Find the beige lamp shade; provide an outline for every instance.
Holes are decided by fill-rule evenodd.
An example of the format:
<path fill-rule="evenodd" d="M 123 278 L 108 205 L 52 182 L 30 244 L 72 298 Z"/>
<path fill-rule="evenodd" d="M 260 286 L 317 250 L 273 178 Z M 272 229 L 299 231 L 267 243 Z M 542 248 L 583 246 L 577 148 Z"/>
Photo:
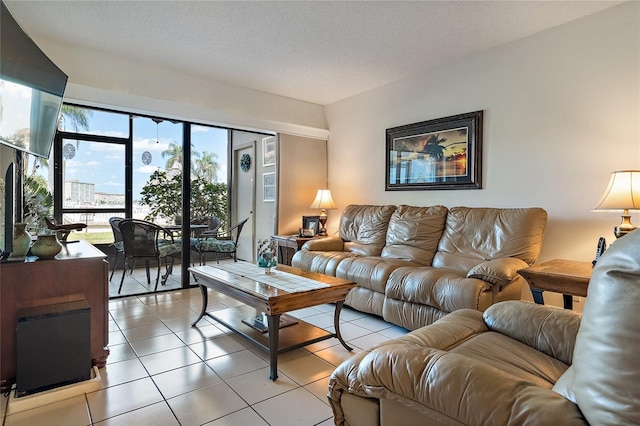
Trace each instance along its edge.
<path fill-rule="evenodd" d="M 334 202 L 332 198 L 331 191 L 327 189 L 319 189 L 314 200 L 310 206 L 310 208 L 317 209 L 324 209 L 322 210 L 331 209 L 335 209 L 336 207 Z"/>
<path fill-rule="evenodd" d="M 630 219 L 629 210 L 636 210 L 640 209 L 640 170 L 622 170 L 612 172 L 609 184 L 597 206 L 594 210 L 598 211 L 609 210 L 623 210 L 622 223 L 615 228 L 615 236 L 619 237 L 637 228 L 631 224 Z"/>

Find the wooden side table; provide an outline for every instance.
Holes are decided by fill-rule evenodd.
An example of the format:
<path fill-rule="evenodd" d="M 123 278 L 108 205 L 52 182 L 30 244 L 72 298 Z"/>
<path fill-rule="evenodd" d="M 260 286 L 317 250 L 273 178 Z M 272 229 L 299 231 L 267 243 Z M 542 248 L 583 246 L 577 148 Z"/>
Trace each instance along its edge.
<path fill-rule="evenodd" d="M 588 284 L 592 274 L 593 266 L 591 262 L 585 262 L 559 259 L 555 259 L 519 270 L 518 273 L 527 280 L 535 302 L 539 304 L 544 304 L 543 291 L 551 291 L 563 294 L 563 304 L 565 309 L 573 309 L 573 296 L 578 296 L 587 297 L 587 292 Z"/>
<path fill-rule="evenodd" d="M 300 237 L 296 235 L 289 235 L 285 236 L 279 235 L 275 235 L 271 237 L 277 242 L 278 246 L 278 263 L 280 264 L 291 265 L 292 258 L 296 251 L 300 250 L 304 243 L 307 241 L 318 237 Z"/>

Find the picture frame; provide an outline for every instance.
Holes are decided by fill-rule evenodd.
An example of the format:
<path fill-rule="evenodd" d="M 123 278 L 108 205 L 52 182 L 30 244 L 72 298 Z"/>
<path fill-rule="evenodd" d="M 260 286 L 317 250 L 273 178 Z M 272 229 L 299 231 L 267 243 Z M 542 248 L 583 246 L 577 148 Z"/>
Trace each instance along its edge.
<path fill-rule="evenodd" d="M 314 236 L 318 234 L 320 221 L 320 217 L 318 216 L 302 216 L 302 229 L 311 229 L 313 230 L 313 234 Z"/>
<path fill-rule="evenodd" d="M 482 189 L 482 156 L 483 110 L 473 112 L 440 118 L 386 129 L 386 148 L 385 191 L 412 190 Z"/>
<path fill-rule="evenodd" d="M 276 154 L 276 140 L 275 136 L 271 136 L 262 139 L 263 164 L 263 167 L 271 166 L 275 166 Z"/>
<path fill-rule="evenodd" d="M 268 172 L 263 174 L 263 202 L 275 202 L 276 194 L 276 189 L 275 172 Z"/>

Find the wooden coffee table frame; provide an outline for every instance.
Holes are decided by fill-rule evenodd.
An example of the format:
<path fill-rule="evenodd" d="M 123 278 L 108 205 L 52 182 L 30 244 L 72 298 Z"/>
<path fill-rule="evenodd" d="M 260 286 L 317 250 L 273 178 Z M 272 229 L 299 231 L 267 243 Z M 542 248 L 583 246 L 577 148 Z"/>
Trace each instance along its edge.
<path fill-rule="evenodd" d="M 191 325 L 195 326 L 205 316 L 211 318 L 269 351 L 271 381 L 277 379 L 277 358 L 279 354 L 331 338 L 337 338 L 348 351 L 353 350 L 340 335 L 339 318 L 343 303 L 349 290 L 357 285 L 354 282 L 283 265 L 279 265 L 274 269 L 329 284 L 328 287 L 293 293 L 278 289 L 267 284 L 210 266 L 200 266 L 188 268 L 199 284 L 202 297 L 202 308 L 198 317 Z M 298 319 L 297 324 L 280 329 L 280 316 L 287 312 L 319 305 L 335 302 L 334 321 L 335 334 Z M 246 305 L 213 312 L 207 312 L 208 302 L 208 288 L 230 297 Z M 241 321 L 261 313 L 266 313 L 268 325 L 268 333 L 262 333 Z"/>

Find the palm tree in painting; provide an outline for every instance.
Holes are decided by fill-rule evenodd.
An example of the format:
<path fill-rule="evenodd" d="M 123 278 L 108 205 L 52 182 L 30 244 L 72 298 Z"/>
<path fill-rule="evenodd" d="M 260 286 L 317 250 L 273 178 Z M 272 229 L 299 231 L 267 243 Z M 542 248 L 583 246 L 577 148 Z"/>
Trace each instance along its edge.
<path fill-rule="evenodd" d="M 444 150 L 447 148 L 441 145 L 448 139 L 442 138 L 437 134 L 431 134 L 428 138 L 424 148 L 424 153 L 427 154 L 436 159 L 442 159 L 444 156 Z"/>

